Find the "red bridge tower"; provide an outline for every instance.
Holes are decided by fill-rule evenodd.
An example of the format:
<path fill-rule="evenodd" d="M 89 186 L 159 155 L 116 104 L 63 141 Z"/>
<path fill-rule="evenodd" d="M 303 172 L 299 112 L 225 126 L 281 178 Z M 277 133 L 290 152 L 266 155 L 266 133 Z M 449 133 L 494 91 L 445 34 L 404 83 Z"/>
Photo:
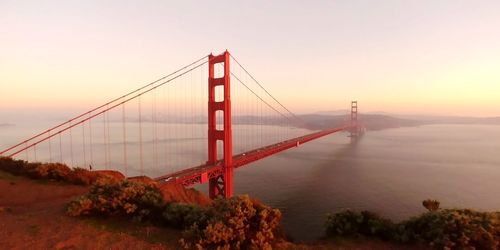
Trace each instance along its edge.
<path fill-rule="evenodd" d="M 357 101 L 352 101 L 351 104 L 351 125 L 350 134 L 351 138 L 354 138 L 359 136 L 360 128 L 359 130 L 358 117 Z"/>
<path fill-rule="evenodd" d="M 232 133 L 230 87 L 230 54 L 226 50 L 223 54 L 215 56 L 209 54 L 208 65 L 209 69 L 208 90 L 208 154 L 208 164 L 214 164 L 220 159 L 217 159 L 217 142 L 222 140 L 223 146 L 223 174 L 209 179 L 209 195 L 211 199 L 221 196 L 228 198 L 232 196 L 233 192 L 233 167 L 232 160 L 233 156 L 232 151 Z M 224 71 L 223 77 L 215 78 L 214 71 L 214 66 L 219 63 L 223 63 Z M 220 110 L 223 114 L 223 130 L 218 130 L 216 126 L 217 122 L 216 112 Z M 223 89 L 224 96 L 222 101 L 216 101 L 215 95 L 217 86 Z"/>

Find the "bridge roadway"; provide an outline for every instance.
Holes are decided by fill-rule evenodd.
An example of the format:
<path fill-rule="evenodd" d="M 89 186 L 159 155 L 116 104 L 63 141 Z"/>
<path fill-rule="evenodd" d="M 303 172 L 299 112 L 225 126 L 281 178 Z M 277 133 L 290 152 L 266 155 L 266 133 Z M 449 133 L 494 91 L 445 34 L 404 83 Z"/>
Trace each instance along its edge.
<path fill-rule="evenodd" d="M 235 169 L 261 159 L 280 152 L 310 141 L 333 133 L 350 129 L 352 126 L 345 126 L 336 128 L 328 129 L 284 141 L 279 143 L 273 144 L 250 151 L 233 156 L 233 166 Z M 190 186 L 199 183 L 204 183 L 211 179 L 223 174 L 223 160 L 219 160 L 214 164 L 204 164 L 155 178 L 160 184 L 172 183 L 177 183 L 186 186 Z"/>

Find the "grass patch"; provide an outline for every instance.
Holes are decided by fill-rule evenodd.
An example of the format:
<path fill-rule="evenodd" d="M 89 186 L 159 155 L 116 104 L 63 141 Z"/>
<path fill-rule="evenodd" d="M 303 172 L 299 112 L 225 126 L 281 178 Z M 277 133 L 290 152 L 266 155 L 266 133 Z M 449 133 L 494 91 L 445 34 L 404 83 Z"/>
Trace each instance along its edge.
<path fill-rule="evenodd" d="M 0 179 L 4 180 L 11 181 L 11 182 L 17 180 L 18 177 L 10 173 L 0 170 Z"/>

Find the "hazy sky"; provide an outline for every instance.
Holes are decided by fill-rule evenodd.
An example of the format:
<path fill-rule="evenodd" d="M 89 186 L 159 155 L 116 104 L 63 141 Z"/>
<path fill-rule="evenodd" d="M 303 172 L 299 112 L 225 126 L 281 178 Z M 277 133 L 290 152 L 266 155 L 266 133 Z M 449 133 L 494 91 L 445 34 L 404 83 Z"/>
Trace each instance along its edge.
<path fill-rule="evenodd" d="M 486 116 L 500 115 L 500 1 L 421 1 L 352 1 L 63 1 L 0 1 L 0 111 L 55 110 L 79 110 L 92 107 L 170 72 L 210 52 L 219 53 L 227 49 L 237 58 L 279 99 L 292 110 L 300 113 L 348 108 L 350 100 L 357 99 L 360 103 L 360 111 L 383 111 L 396 113 L 469 115 Z"/>

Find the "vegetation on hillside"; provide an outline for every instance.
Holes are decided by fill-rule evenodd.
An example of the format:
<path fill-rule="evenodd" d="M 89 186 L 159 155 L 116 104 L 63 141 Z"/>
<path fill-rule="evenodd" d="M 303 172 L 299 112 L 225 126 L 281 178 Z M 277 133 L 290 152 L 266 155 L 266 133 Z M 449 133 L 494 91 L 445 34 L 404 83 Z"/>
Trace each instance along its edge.
<path fill-rule="evenodd" d="M 166 201 L 161 189 L 156 183 L 124 180 L 118 175 L 101 173 L 79 168 L 72 169 L 63 164 L 53 163 L 33 163 L 7 158 L 0 158 L 0 169 L 15 175 L 22 175 L 37 179 L 47 179 L 81 185 L 92 184 L 88 193 L 71 201 L 67 207 L 67 214 L 73 216 L 112 216 L 129 217 L 139 221 L 147 221 L 162 226 L 167 226 L 183 230 L 183 237 L 179 242 L 185 249 L 210 249 L 214 248 L 225 249 L 271 249 L 282 236 L 279 232 L 281 216 L 280 210 L 270 208 L 247 196 L 239 196 L 228 199 L 218 199 L 204 206 Z M 430 199 L 421 202 L 428 212 L 401 222 L 397 223 L 368 211 L 358 211 L 345 210 L 327 217 L 326 226 L 326 235 L 330 238 L 354 238 L 358 236 L 371 237 L 387 241 L 406 244 L 423 244 L 439 249 L 500 249 L 500 212 L 481 212 L 468 209 L 440 209 L 439 201 Z"/>
<path fill-rule="evenodd" d="M 67 208 L 67 213 L 72 216 L 91 215 L 130 216 L 136 220 L 147 221 L 161 225 L 165 225 L 184 230 L 183 237 L 180 241 L 181 245 L 187 249 L 197 248 L 201 249 L 221 247 L 223 249 L 238 249 L 242 248 L 271 249 L 271 245 L 275 237 L 282 216 L 279 210 L 270 208 L 246 196 L 239 196 L 228 199 L 218 199 L 208 206 L 204 207 L 192 204 L 174 203 L 168 203 L 164 201 L 160 191 L 156 185 L 145 183 L 124 181 L 120 182 L 103 182 L 99 181 L 92 185 L 89 193 L 70 202 Z"/>
<path fill-rule="evenodd" d="M 124 176 L 114 171 L 91 171 L 81 168 L 71 168 L 64 164 L 58 163 L 47 163 L 33 162 L 33 163 L 21 160 L 16 160 L 6 157 L 0 157 L 0 169 L 15 175 L 26 176 L 35 179 L 45 179 L 80 185 L 89 185 L 99 180 L 103 180 L 112 181 L 124 179 Z"/>
<path fill-rule="evenodd" d="M 347 210 L 328 216 L 326 224 L 326 233 L 328 237 L 350 237 L 363 236 L 376 237 L 381 239 L 410 244 L 425 244 L 438 249 L 500 249 L 500 212 L 481 212 L 468 209 L 438 209 L 440 202 L 433 200 L 427 200 L 422 203 L 429 211 L 420 215 L 399 223 L 395 223 L 389 220 L 367 211 L 358 212 Z"/>

